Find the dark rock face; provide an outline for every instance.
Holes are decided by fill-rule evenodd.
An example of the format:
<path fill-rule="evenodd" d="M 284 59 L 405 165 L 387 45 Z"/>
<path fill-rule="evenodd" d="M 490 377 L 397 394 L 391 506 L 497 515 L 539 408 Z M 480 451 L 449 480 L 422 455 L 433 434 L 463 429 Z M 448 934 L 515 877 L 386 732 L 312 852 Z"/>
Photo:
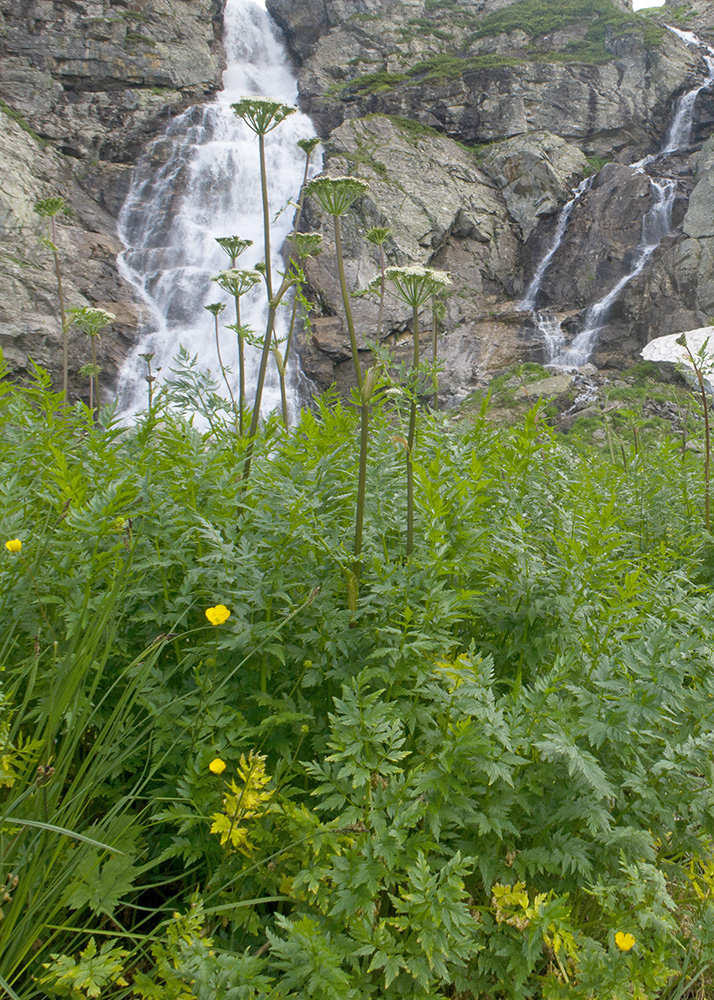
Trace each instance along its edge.
<path fill-rule="evenodd" d="M 31 358 L 49 369 L 57 386 L 61 385 L 61 336 L 52 255 L 42 243 L 46 225 L 32 210 L 37 200 L 60 194 L 66 199 L 69 214 L 57 217 L 57 242 L 63 262 L 67 305 L 96 304 L 118 315 L 112 330 L 101 338 L 100 357 L 103 383 L 110 385 L 135 335 L 137 308 L 116 274 L 116 255 L 120 248 L 114 221 L 125 196 L 131 166 L 147 142 L 165 127 L 166 119 L 209 96 L 220 86 L 223 58 L 221 42 L 222 0 L 127 0 L 0 0 L 0 159 L 4 168 L 0 191 L 0 344 L 11 371 L 24 372 Z M 74 331 L 70 333 L 72 395 L 87 392 L 76 372 L 88 360 L 86 338 Z"/>
<path fill-rule="evenodd" d="M 294 0 L 267 0 L 267 7 L 284 30 L 298 68 L 301 103 L 325 139 L 325 171 L 331 174 L 353 173 L 370 183 L 370 191 L 350 216 L 347 271 L 355 291 L 366 286 L 378 269 L 377 255 L 363 234 L 373 224 L 393 229 L 386 247 L 390 262 L 426 264 L 451 271 L 454 282 L 443 323 L 446 335 L 440 354 L 445 365 L 444 402 L 456 401 L 483 378 L 517 359 L 544 360 L 543 338 L 519 304 L 537 265 L 553 241 L 560 211 L 580 179 L 606 164 L 574 208 L 563 242 L 545 274 L 538 303 L 557 312 L 567 332 L 576 333 L 588 306 L 603 297 L 629 272 L 643 238 L 642 220 L 655 198 L 649 178 L 629 165 L 661 148 L 679 98 L 707 77 L 702 55 L 664 27 L 668 17 L 714 41 L 714 10 L 703 0 L 689 5 L 685 23 L 681 6 L 653 18 L 633 14 L 626 0 L 614 0 L 606 16 L 537 23 L 519 14 L 519 0 Z M 592 359 L 599 365 L 627 366 L 647 340 L 663 331 L 700 325 L 714 309 L 714 229 L 714 152 L 693 155 L 690 147 L 650 168 L 678 180 L 670 233 L 609 310 Z M 337 285 L 327 255 L 309 268 L 309 277 L 323 313 L 303 357 L 308 374 L 319 384 L 349 384 L 350 374 Z M 693 149 L 714 129 L 714 96 L 704 89 L 697 99 L 692 134 Z M 387 308 L 385 336 L 397 343 L 409 337 L 407 312 L 392 300 Z M 368 340 L 377 323 L 374 301 L 358 299 L 357 319 Z M 329 224 L 309 205 L 305 221 L 329 234 Z"/>

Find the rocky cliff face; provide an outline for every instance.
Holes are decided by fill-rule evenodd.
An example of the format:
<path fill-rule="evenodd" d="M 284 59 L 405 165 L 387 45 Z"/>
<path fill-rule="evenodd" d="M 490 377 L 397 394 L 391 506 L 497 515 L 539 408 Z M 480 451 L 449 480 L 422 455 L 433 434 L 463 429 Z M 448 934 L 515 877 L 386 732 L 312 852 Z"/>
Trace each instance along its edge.
<path fill-rule="evenodd" d="M 585 175 L 593 175 L 592 184 L 573 207 L 567 231 L 543 278 L 537 304 L 556 313 L 568 338 L 581 327 L 588 305 L 616 285 L 638 254 L 643 214 L 653 205 L 653 186 L 632 163 L 661 148 L 679 98 L 707 77 L 703 54 L 663 26 L 670 21 L 714 44 L 714 12 L 707 0 L 668 4 L 646 16 L 632 13 L 626 0 L 592 0 L 585 15 L 577 0 L 557 0 L 546 9 L 530 0 L 266 0 L 298 66 L 301 102 L 324 138 L 326 172 L 357 174 L 371 186 L 346 223 L 347 271 L 354 290 L 362 290 L 378 271 L 378 254 L 363 234 L 373 225 L 391 228 L 386 250 L 390 263 L 425 263 L 451 272 L 455 282 L 445 305 L 440 355 L 445 368 L 444 403 L 455 402 L 495 371 L 521 359 L 545 359 L 544 333 L 521 303 L 536 268 L 554 239 L 561 210 Z M 50 369 L 58 385 L 61 341 L 51 254 L 42 240 L 46 228 L 32 208 L 39 199 L 61 193 L 69 207 L 56 226 L 69 305 L 97 304 L 118 315 L 100 350 L 107 387 L 134 340 L 138 310 L 117 277 L 115 219 L 126 193 L 130 166 L 168 119 L 217 89 L 223 64 L 221 33 L 222 0 L 0 0 L 0 155 L 7 168 L 0 181 L 0 346 L 15 372 L 26 368 L 29 356 Z M 647 170 L 677 178 L 671 231 L 614 303 L 595 345 L 595 363 L 626 366 L 650 337 L 703 324 L 714 312 L 714 152 L 709 137 L 714 127 L 714 95 L 706 88 L 696 98 L 691 142 Z M 305 373 L 319 385 L 350 386 L 347 339 L 339 317 L 339 292 L 329 253 L 330 221 L 308 202 L 304 226 L 324 230 L 329 252 L 308 263 L 308 277 L 318 304 L 312 340 L 301 347 Z M 407 309 L 390 299 L 383 336 L 406 354 L 410 320 Z M 367 296 L 355 301 L 365 352 L 376 327 L 377 304 Z M 87 359 L 87 346 L 79 332 L 70 331 L 74 394 L 85 391 L 75 372 Z"/>
<path fill-rule="evenodd" d="M 116 255 L 120 249 L 114 221 L 126 193 L 129 169 L 145 144 L 164 127 L 167 119 L 212 93 L 219 86 L 223 62 L 221 40 L 222 0 L 0 0 L 0 160 L 4 167 L 0 181 L 0 346 L 12 370 L 22 373 L 30 357 L 51 371 L 55 385 L 60 385 L 61 337 L 52 255 L 42 242 L 46 224 L 32 209 L 38 200 L 56 195 L 65 197 L 68 212 L 57 217 L 57 237 L 68 305 L 96 304 L 118 315 L 111 332 L 101 338 L 100 356 L 105 384 L 110 385 L 134 336 L 137 308 L 117 276 Z M 70 331 L 72 394 L 86 391 L 76 372 L 88 359 L 83 335 Z"/>
<path fill-rule="evenodd" d="M 354 289 L 364 287 L 377 271 L 377 256 L 363 234 L 371 225 L 389 226 L 388 257 L 394 263 L 418 262 L 450 270 L 455 281 L 444 321 L 445 402 L 455 401 L 495 370 L 520 359 L 544 359 L 543 334 L 519 305 L 538 262 L 552 243 L 560 210 L 584 175 L 595 174 L 592 185 L 574 207 L 563 244 L 547 269 L 537 304 L 556 311 L 567 336 L 577 330 L 589 305 L 603 296 L 626 274 L 642 240 L 642 219 L 653 204 L 653 184 L 631 164 L 662 147 L 679 98 L 707 78 L 702 52 L 664 27 L 673 17 L 677 27 L 697 30 L 704 41 L 714 41 L 714 11 L 704 2 L 636 15 L 625 1 L 595 0 L 589 17 L 568 0 L 552 5 L 552 17 L 527 0 L 268 0 L 268 8 L 284 31 L 299 69 L 300 99 L 325 139 L 325 171 L 354 174 L 368 181 L 371 188 L 348 222 L 349 269 Z M 627 284 L 598 336 L 593 361 L 621 367 L 636 359 L 640 347 L 658 333 L 700 325 L 714 309 L 714 279 L 709 279 L 714 215 L 714 155 L 707 144 L 700 155 L 695 151 L 714 127 L 714 99 L 706 89 L 697 98 L 690 145 L 648 169 L 676 177 L 677 193 L 672 212 L 672 228 L 643 271 Z M 322 308 L 311 344 L 302 352 L 307 371 L 320 384 L 349 379 L 346 339 L 338 314 L 338 288 L 327 257 L 310 265 L 309 276 Z M 407 311 L 391 302 L 385 335 L 398 342 L 409 334 Z M 364 332 L 375 330 L 376 303 L 359 299 L 358 316 Z M 305 222 L 331 231 L 312 205 Z"/>

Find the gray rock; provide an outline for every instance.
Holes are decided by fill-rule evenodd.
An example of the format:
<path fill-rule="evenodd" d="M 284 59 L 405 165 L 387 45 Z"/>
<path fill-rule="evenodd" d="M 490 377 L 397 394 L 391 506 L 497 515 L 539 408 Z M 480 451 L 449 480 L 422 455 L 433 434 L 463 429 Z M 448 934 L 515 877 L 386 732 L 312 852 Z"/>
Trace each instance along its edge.
<path fill-rule="evenodd" d="M 712 137 L 704 145 L 697 158 L 695 171 L 696 183 L 690 197 L 687 212 L 684 218 L 682 226 L 684 233 L 688 236 L 696 239 L 709 238 L 714 238 L 714 137 Z"/>
<path fill-rule="evenodd" d="M 527 239 L 535 227 L 540 216 L 552 214 L 569 195 L 575 178 L 580 179 L 589 165 L 581 150 L 557 136 L 547 132 L 537 132 L 518 136 L 492 145 L 482 162 L 483 169 L 491 177 L 502 192 L 509 212 L 518 224 L 523 241 Z"/>
<path fill-rule="evenodd" d="M 551 398 L 564 394 L 572 387 L 574 380 L 572 375 L 563 374 L 531 382 L 526 385 L 521 385 L 516 392 L 516 396 L 522 396 L 530 399 L 534 399 L 540 397 Z"/>

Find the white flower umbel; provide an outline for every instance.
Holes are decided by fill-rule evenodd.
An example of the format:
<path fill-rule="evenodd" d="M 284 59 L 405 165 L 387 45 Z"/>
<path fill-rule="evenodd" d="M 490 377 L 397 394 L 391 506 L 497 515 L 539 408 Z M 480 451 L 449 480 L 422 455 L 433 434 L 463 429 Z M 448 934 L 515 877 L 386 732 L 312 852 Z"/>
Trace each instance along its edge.
<path fill-rule="evenodd" d="M 336 218 L 343 216 L 355 201 L 367 192 L 369 185 L 359 178 L 348 176 L 333 177 L 323 176 L 314 179 L 308 186 L 306 192 L 308 196 L 313 197 L 318 201 L 326 213 Z"/>
<path fill-rule="evenodd" d="M 264 135 L 275 128 L 286 118 L 297 111 L 297 108 L 268 97 L 260 96 L 244 97 L 239 101 L 230 105 L 233 111 L 239 117 L 258 135 Z"/>
<path fill-rule="evenodd" d="M 388 281 L 392 282 L 395 294 L 414 309 L 418 309 L 422 305 L 429 300 L 432 295 L 442 291 L 452 283 L 449 273 L 419 265 L 412 265 L 404 267 L 392 266 L 386 268 L 385 276 Z"/>

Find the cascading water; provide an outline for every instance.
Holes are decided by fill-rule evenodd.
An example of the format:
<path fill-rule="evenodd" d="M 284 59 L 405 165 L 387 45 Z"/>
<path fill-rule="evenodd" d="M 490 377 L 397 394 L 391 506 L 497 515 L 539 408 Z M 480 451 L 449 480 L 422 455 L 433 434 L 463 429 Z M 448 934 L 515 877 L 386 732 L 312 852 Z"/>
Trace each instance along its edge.
<path fill-rule="evenodd" d="M 127 249 L 119 256 L 120 273 L 138 292 L 145 307 L 143 336 L 134 356 L 127 361 L 120 375 L 118 391 L 119 405 L 128 414 L 146 405 L 146 367 L 141 354 L 153 354 L 152 367 L 167 373 L 181 345 L 221 382 L 221 373 L 215 345 L 214 320 L 203 306 L 230 299 L 211 278 L 231 265 L 215 238 L 234 235 L 254 242 L 237 261 L 237 267 L 252 267 L 262 259 L 263 231 L 257 137 L 232 111 L 230 105 L 245 96 L 267 96 L 293 106 L 297 100 L 297 89 L 287 55 L 262 4 L 251 0 L 226 0 L 224 31 L 227 68 L 223 76 L 223 89 L 211 104 L 189 108 L 149 147 L 134 170 L 131 187 L 119 218 L 119 233 Z M 297 197 L 304 170 L 305 155 L 296 145 L 297 140 L 315 135 L 310 119 L 300 113 L 292 115 L 266 137 L 270 210 L 280 214 L 272 229 L 273 271 L 282 268 L 280 250 L 294 219 L 291 200 Z M 241 322 L 262 336 L 267 314 L 264 290 L 258 285 L 241 299 Z M 234 333 L 221 330 L 221 354 L 237 396 L 238 349 Z M 263 392 L 264 407 L 269 410 L 279 402 L 276 376 Z M 246 349 L 247 387 L 258 368 L 258 350 Z"/>
<path fill-rule="evenodd" d="M 646 168 L 667 155 L 685 148 L 690 144 L 695 104 L 700 92 L 714 83 L 714 50 L 691 33 L 669 28 L 689 46 L 703 51 L 708 72 L 704 81 L 680 98 L 662 148 L 657 154 L 648 156 L 632 165 L 631 169 L 647 176 L 651 186 L 652 204 L 642 220 L 641 240 L 633 255 L 630 269 L 607 294 L 587 309 L 582 329 L 567 348 L 560 323 L 552 314 L 536 310 L 537 298 L 547 269 L 563 241 L 573 208 L 590 186 L 592 179 L 582 182 L 561 211 L 553 242 L 539 263 L 521 305 L 522 309 L 531 311 L 534 324 L 542 334 L 547 364 L 566 368 L 579 367 L 587 363 L 609 312 L 625 287 L 642 272 L 663 238 L 670 233 L 672 226 L 672 209 L 676 194 L 676 180 L 669 178 L 653 178 L 646 173 Z"/>
<path fill-rule="evenodd" d="M 538 294 L 545 274 L 552 259 L 562 243 L 572 211 L 575 205 L 591 186 L 593 178 L 592 176 L 581 181 L 574 193 L 573 197 L 564 205 L 559 217 L 553 240 L 550 247 L 539 263 L 519 308 L 525 311 L 534 311 Z"/>

